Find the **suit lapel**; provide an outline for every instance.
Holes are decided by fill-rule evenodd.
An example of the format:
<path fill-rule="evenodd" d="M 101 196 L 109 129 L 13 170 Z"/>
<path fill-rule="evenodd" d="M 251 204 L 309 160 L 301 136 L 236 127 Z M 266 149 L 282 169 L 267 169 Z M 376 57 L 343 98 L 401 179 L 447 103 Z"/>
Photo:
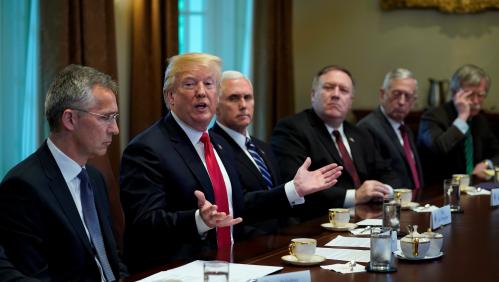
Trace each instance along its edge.
<path fill-rule="evenodd" d="M 46 143 L 45 143 L 39 152 L 40 154 L 40 159 L 43 161 L 45 173 L 49 181 L 49 188 L 59 204 L 63 213 L 79 238 L 89 253 L 93 253 L 89 241 L 89 239 L 83 225 L 82 221 L 68 187 L 61 172 Z"/>
<path fill-rule="evenodd" d="M 332 159 L 331 162 L 334 162 L 343 165 L 342 160 L 333 142 L 332 136 L 328 132 L 325 126 L 323 121 L 317 116 L 313 110 L 309 110 L 308 113 L 309 113 L 308 117 L 310 120 L 310 124 L 313 126 L 314 130 L 312 131 L 319 141 L 329 154 Z"/>
<path fill-rule="evenodd" d="M 266 165 L 271 175 L 274 185 L 275 186 L 279 183 L 279 179 L 277 179 L 277 174 L 274 170 L 274 168 L 268 157 L 263 149 L 259 147 L 258 142 L 254 142 L 254 143 Z M 260 172 L 257 169 L 257 172 L 260 177 L 261 182 L 265 185 L 267 185 L 266 184 Z"/>
<path fill-rule="evenodd" d="M 362 177 L 359 170 L 362 169 L 358 166 L 360 166 L 361 160 L 363 160 L 363 156 L 361 154 L 362 150 L 361 145 L 358 141 L 360 137 L 355 132 L 351 130 L 351 126 L 348 122 L 344 121 L 343 124 L 343 130 L 350 148 L 350 154 L 352 155 L 352 159 L 353 163 L 356 168 L 360 178 L 361 177 Z"/>
<path fill-rule="evenodd" d="M 206 199 L 213 203 L 215 199 L 213 189 L 210 178 L 206 169 L 203 164 L 203 163 L 188 137 L 182 129 L 176 122 L 171 114 L 168 114 L 164 119 L 167 131 L 174 148 L 179 154 L 181 158 L 187 165 L 195 178 L 196 178 L 203 188 Z"/>
<path fill-rule="evenodd" d="M 403 159 L 405 160 L 405 153 L 402 144 L 400 144 L 399 139 L 393 128 L 387 118 L 382 113 L 380 108 L 378 107 L 374 113 L 383 128 L 383 132 L 387 133 L 393 145 L 397 150 Z"/>

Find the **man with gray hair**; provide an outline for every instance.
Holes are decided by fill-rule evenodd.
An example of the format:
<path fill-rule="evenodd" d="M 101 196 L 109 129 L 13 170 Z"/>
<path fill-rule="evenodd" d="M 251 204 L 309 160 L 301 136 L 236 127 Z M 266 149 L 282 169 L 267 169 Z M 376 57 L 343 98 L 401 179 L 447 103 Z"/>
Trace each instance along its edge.
<path fill-rule="evenodd" d="M 295 185 L 293 180 L 284 184 L 280 177 L 278 164 L 271 150 L 270 146 L 261 140 L 249 135 L 248 128 L 252 121 L 254 110 L 254 96 L 251 81 L 241 73 L 236 71 L 225 71 L 222 75 L 219 102 L 217 109 L 217 121 L 212 130 L 224 138 L 233 150 L 236 158 L 236 165 L 241 183 L 244 191 L 254 193 L 246 193 L 247 203 L 269 208 L 259 210 L 264 214 L 273 214 L 270 218 L 251 224 L 245 224 L 245 231 L 247 236 L 276 232 L 282 227 L 289 224 L 294 206 L 299 206 L 305 202 L 304 196 L 318 191 L 313 186 Z M 303 177 L 309 171 L 299 170 L 295 174 L 294 179 Z"/>
<path fill-rule="evenodd" d="M 412 109 L 417 98 L 417 81 L 411 71 L 401 68 L 396 68 L 386 74 L 382 86 L 379 91 L 379 96 L 380 106 L 361 120 L 357 125 L 369 132 L 373 139 L 376 148 L 384 159 L 390 160 L 390 166 L 396 173 L 400 186 L 412 189 L 418 189 L 424 186 L 423 181 L 421 164 L 415 142 L 414 136 L 409 127 L 405 125 L 404 120 Z"/>
<path fill-rule="evenodd" d="M 104 155 L 113 138 L 119 131 L 117 124 L 118 110 L 116 99 L 117 89 L 116 83 L 109 76 L 89 67 L 70 65 L 61 71 L 56 77 L 49 88 L 45 102 L 45 114 L 50 127 L 49 136 L 38 150 L 9 171 L 0 185 L 0 242 L 4 247 L 14 267 L 26 275 L 49 281 L 115 281 L 126 275 L 126 268 L 120 262 L 113 233 L 106 187 L 103 177 L 98 171 L 87 164 L 89 158 Z"/>
<path fill-rule="evenodd" d="M 431 163 L 431 170 L 427 171 L 433 181 L 441 183 L 442 179 L 450 177 L 454 174 L 467 174 L 475 177 L 478 181 L 487 179 L 486 169 L 499 164 L 499 142 L 489 126 L 487 119 L 481 112 L 482 106 L 488 94 L 491 82 L 488 74 L 478 66 L 468 64 L 460 67 L 452 76 L 451 83 L 452 100 L 436 108 L 427 111 L 422 117 L 420 125 L 418 142 Z"/>

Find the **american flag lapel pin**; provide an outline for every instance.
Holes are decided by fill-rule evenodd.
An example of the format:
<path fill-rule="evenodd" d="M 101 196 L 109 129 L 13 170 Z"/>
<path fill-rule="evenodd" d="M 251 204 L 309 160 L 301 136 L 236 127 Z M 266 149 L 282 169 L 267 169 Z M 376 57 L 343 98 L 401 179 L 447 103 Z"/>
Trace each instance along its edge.
<path fill-rule="evenodd" d="M 351 137 L 348 138 L 351 143 L 354 143 L 356 141 Z"/>
<path fill-rule="evenodd" d="M 223 149 L 222 145 L 218 144 L 217 145 L 220 151 L 221 150 Z"/>

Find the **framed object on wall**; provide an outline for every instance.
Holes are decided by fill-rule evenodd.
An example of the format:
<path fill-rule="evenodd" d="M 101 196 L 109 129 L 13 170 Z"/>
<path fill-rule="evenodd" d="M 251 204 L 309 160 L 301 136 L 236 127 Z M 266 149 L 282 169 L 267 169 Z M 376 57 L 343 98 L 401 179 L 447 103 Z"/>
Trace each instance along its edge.
<path fill-rule="evenodd" d="M 380 0 L 380 5 L 383 10 L 389 10 L 405 8 L 428 8 L 437 9 L 443 12 L 450 13 L 471 13 L 482 12 L 489 9 L 499 9 L 499 0 Z"/>

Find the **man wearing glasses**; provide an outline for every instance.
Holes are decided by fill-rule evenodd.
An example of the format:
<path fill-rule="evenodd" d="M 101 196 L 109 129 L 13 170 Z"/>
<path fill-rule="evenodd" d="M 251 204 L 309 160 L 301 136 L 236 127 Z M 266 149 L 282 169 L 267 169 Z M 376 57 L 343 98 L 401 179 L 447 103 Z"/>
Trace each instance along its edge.
<path fill-rule="evenodd" d="M 379 94 L 380 106 L 360 121 L 358 126 L 367 130 L 373 138 L 376 147 L 384 159 L 390 160 L 390 166 L 395 171 L 401 186 L 412 189 L 418 189 L 423 187 L 422 169 L 413 134 L 409 127 L 405 125 L 404 120 L 412 109 L 417 98 L 417 81 L 410 70 L 398 68 L 391 71 L 386 74 L 381 88 Z"/>
<path fill-rule="evenodd" d="M 431 161 L 431 169 L 426 173 L 431 174 L 432 180 L 440 182 L 443 178 L 450 178 L 452 174 L 469 174 L 482 181 L 488 177 L 484 170 L 495 164 L 499 164 L 499 142 L 490 128 L 486 117 L 480 112 L 490 87 L 490 77 L 484 70 L 474 65 L 469 64 L 461 67 L 455 72 L 451 80 L 452 101 L 430 110 L 423 115 L 421 120 L 418 140 Z"/>
<path fill-rule="evenodd" d="M 39 149 L 8 172 L 0 185 L 0 242 L 4 247 L 13 266 L 25 275 L 48 281 L 115 281 L 126 275 L 126 268 L 120 262 L 113 233 L 106 187 L 103 177 L 98 171 L 87 164 L 89 158 L 104 155 L 113 138 L 119 131 L 116 121 L 118 109 L 116 100 L 117 86 L 111 77 L 92 68 L 75 65 L 70 65 L 60 72 L 50 86 L 45 101 L 45 113 L 50 129 L 49 136 Z"/>

